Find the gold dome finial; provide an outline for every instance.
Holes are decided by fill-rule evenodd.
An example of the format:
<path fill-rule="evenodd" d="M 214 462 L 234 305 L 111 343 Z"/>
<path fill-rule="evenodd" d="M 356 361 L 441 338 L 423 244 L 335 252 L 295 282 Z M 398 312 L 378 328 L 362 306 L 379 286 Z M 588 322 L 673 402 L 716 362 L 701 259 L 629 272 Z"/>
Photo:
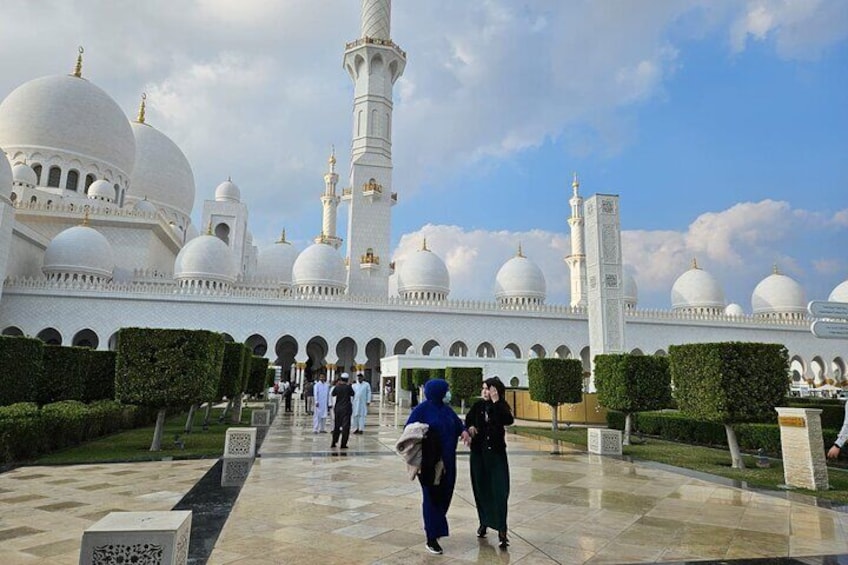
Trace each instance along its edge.
<path fill-rule="evenodd" d="M 698 266 L 696 257 L 693 257 L 691 265 L 691 269 L 699 269 L 699 266 Z"/>
<path fill-rule="evenodd" d="M 82 226 L 89 226 L 89 212 L 90 208 L 89 206 L 85 206 L 84 211 L 84 216 L 82 224 Z"/>
<path fill-rule="evenodd" d="M 334 145 L 335 144 L 331 145 L 331 154 L 328 160 L 329 164 L 332 166 L 336 164 L 335 149 Z"/>
<path fill-rule="evenodd" d="M 283 227 L 280 238 L 277 242 L 278 243 L 287 243 L 286 238 L 286 231 Z"/>
<path fill-rule="evenodd" d="M 207 231 L 206 235 L 213 235 L 212 226 L 212 221 L 211 218 L 208 224 Z"/>
<path fill-rule="evenodd" d="M 145 123 L 146 97 L 147 98 L 146 93 L 143 92 L 141 95 L 141 100 L 136 122 L 143 124 Z"/>
<path fill-rule="evenodd" d="M 428 247 L 427 246 L 427 241 L 426 237 L 422 239 L 424 240 L 423 241 L 421 250 L 424 251 L 429 251 Z"/>
<path fill-rule="evenodd" d="M 778 268 L 778 266 L 776 262 L 774 263 L 773 264 L 773 274 L 777 275 L 780 274 L 781 274 Z"/>
<path fill-rule="evenodd" d="M 82 56 L 84 52 L 84 48 L 80 45 L 78 48 L 78 55 L 76 61 L 75 68 L 74 66 L 73 76 L 78 77 L 76 78 L 81 78 L 82 66 L 83 59 Z"/>
<path fill-rule="evenodd" d="M 578 175 L 575 171 L 573 174 L 573 178 L 572 187 L 574 189 L 575 193 L 579 187 L 579 182 Z"/>
<path fill-rule="evenodd" d="M 517 257 L 521 257 L 521 258 L 525 257 L 522 250 L 522 245 L 520 241 L 519 240 L 518 247 L 516 258 Z"/>

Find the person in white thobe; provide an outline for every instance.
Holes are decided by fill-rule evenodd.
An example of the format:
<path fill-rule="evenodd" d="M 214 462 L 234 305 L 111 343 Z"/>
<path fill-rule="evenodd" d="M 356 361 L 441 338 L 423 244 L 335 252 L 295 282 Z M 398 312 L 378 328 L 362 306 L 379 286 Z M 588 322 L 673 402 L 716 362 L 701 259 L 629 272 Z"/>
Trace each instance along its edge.
<path fill-rule="evenodd" d="M 326 373 L 321 372 L 317 382 L 315 382 L 313 390 L 314 400 L 313 429 L 313 433 L 326 433 L 325 426 L 329 410 L 330 394 L 330 387 L 327 381 Z"/>
<path fill-rule="evenodd" d="M 361 434 L 364 432 L 368 406 L 370 403 L 372 394 L 370 384 L 364 377 L 361 373 L 357 375 L 357 381 L 353 386 L 355 394 L 353 401 L 353 422 L 354 434 Z"/>

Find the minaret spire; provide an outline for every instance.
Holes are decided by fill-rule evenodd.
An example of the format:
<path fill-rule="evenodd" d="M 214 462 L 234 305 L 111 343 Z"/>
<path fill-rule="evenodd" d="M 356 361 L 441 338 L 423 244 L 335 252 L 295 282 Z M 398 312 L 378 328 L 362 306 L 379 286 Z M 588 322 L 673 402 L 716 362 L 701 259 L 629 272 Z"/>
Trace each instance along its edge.
<path fill-rule="evenodd" d="M 325 189 L 321 199 L 323 212 L 322 221 L 322 233 L 313 240 L 317 243 L 327 243 L 338 249 L 343 241 L 336 235 L 337 215 L 337 209 L 340 199 L 337 195 L 336 188 L 339 176 L 335 171 L 336 158 L 334 146 L 331 146 L 331 151 L 328 161 L 328 172 L 324 174 Z"/>
<path fill-rule="evenodd" d="M 145 121 L 146 99 L 147 97 L 146 93 L 142 93 L 141 100 L 136 121 L 144 125 Z"/>
<path fill-rule="evenodd" d="M 565 261 L 570 269 L 570 281 L 571 297 L 570 306 L 575 307 L 585 307 L 587 303 L 586 272 L 586 259 L 584 247 L 584 230 L 583 199 L 579 194 L 579 182 L 578 175 L 574 171 L 572 185 L 572 197 L 569 201 L 571 208 L 571 216 L 568 220 L 571 238 L 571 254 L 566 257 Z"/>
<path fill-rule="evenodd" d="M 347 294 L 370 297 L 388 297 L 388 282 L 390 271 L 387 264 L 360 260 L 366 257 L 391 257 L 391 208 L 397 201 L 397 194 L 392 191 L 392 134 L 393 86 L 404 70 L 407 56 L 390 37 L 391 0 L 361 0 L 360 37 L 346 45 L 343 65 L 354 84 L 353 127 L 349 185 L 342 191 L 342 200 L 350 204 L 348 214 L 346 255 L 348 262 Z"/>

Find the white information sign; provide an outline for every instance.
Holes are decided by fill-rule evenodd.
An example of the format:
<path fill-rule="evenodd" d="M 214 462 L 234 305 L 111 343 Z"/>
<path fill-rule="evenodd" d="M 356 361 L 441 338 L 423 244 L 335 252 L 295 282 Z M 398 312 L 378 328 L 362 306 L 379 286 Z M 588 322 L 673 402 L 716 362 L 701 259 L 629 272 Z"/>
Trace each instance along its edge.
<path fill-rule="evenodd" d="M 808 311 L 811 316 L 817 318 L 825 318 L 848 319 L 848 303 L 842 302 L 816 301 L 811 301 L 808 305 Z"/>
<path fill-rule="evenodd" d="M 844 322 L 833 322 L 818 320 L 811 324 L 811 331 L 816 337 L 828 339 L 848 339 L 848 321 Z"/>

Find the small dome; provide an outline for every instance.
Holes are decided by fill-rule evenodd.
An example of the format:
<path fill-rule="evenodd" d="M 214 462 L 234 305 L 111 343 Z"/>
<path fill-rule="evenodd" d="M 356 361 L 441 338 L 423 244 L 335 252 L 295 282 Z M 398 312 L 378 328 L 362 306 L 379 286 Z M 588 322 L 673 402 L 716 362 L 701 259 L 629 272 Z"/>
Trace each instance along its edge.
<path fill-rule="evenodd" d="M 16 163 L 12 168 L 12 172 L 14 183 L 30 187 L 31 188 L 37 186 L 38 182 L 37 176 L 34 170 L 28 165 L 24 163 Z"/>
<path fill-rule="evenodd" d="M 280 241 L 262 249 L 258 255 L 255 279 L 263 281 L 272 281 L 284 287 L 290 287 L 292 283 L 293 266 L 298 256 L 298 252 L 291 243 L 285 240 L 284 234 Z"/>
<path fill-rule="evenodd" d="M 726 304 L 723 291 L 717 280 L 708 272 L 698 267 L 694 260 L 692 267 L 678 278 L 673 285 L 671 292 L 671 301 L 673 310 L 698 311 L 708 311 L 714 313 L 723 313 Z"/>
<path fill-rule="evenodd" d="M 843 302 L 848 303 L 848 279 L 836 286 L 830 294 L 828 300 L 834 302 Z"/>
<path fill-rule="evenodd" d="M 145 213 L 149 214 L 158 212 L 156 206 L 145 198 L 136 202 L 133 207 L 133 211 Z"/>
<path fill-rule="evenodd" d="M 218 238 L 212 235 L 203 235 L 195 238 L 185 244 L 177 256 L 174 265 L 174 278 L 179 281 L 214 281 L 231 283 L 235 281 L 237 273 L 234 257 L 229 247 Z"/>
<path fill-rule="evenodd" d="M 346 271 L 344 261 L 332 246 L 324 243 L 316 243 L 311 245 L 299 254 L 293 265 L 292 274 L 294 283 L 302 293 L 312 294 L 311 289 L 322 289 L 318 292 L 324 294 L 338 294 L 345 288 Z"/>
<path fill-rule="evenodd" d="M 623 298 L 626 308 L 633 309 L 638 305 L 638 287 L 635 278 L 627 270 L 623 274 Z"/>
<path fill-rule="evenodd" d="M 35 152 L 50 153 L 56 151 L 83 156 L 101 169 L 114 169 L 128 177 L 133 170 L 136 154 L 135 142 L 127 117 L 115 101 L 104 91 L 85 79 L 68 75 L 55 75 L 34 79 L 16 88 L 0 104 L 0 145 L 11 153 L 18 150 L 28 154 Z"/>
<path fill-rule="evenodd" d="M 241 195 L 239 187 L 229 179 L 216 187 L 215 194 L 215 201 L 223 201 L 240 202 Z"/>
<path fill-rule="evenodd" d="M 496 276 L 495 297 L 499 302 L 516 303 L 534 303 L 539 304 L 544 302 L 546 295 L 546 281 L 540 268 L 532 261 L 523 256 L 519 249 L 519 254 L 509 260 L 501 267 Z"/>
<path fill-rule="evenodd" d="M 136 160 L 131 179 L 130 190 L 127 196 L 133 199 L 147 199 L 156 205 L 171 209 L 186 216 L 191 214 L 195 198 L 195 183 L 192 169 L 187 159 L 179 147 L 169 138 L 155 128 L 145 123 L 131 122 L 132 130 L 136 144 Z"/>
<path fill-rule="evenodd" d="M 113 186 L 110 182 L 101 179 L 93 182 L 89 187 L 87 192 L 88 198 L 110 202 L 115 201 L 115 190 Z"/>
<path fill-rule="evenodd" d="M 398 268 L 397 283 L 398 291 L 401 296 L 411 298 L 428 298 L 442 300 L 446 298 L 450 291 L 450 280 L 449 273 L 444 262 L 438 255 L 427 249 L 425 245 L 401 263 Z"/>
<path fill-rule="evenodd" d="M 0 195 L 8 198 L 11 196 L 13 183 L 13 170 L 4 152 L 0 148 Z"/>
<path fill-rule="evenodd" d="M 69 228 L 56 235 L 48 246 L 44 254 L 42 271 L 50 278 L 58 278 L 62 279 L 83 277 L 91 277 L 95 279 L 111 279 L 115 263 L 112 247 L 104 235 L 90 227 L 83 225 Z"/>
<path fill-rule="evenodd" d="M 734 303 L 730 303 L 725 309 L 725 315 L 730 316 L 737 317 L 741 317 L 746 315 L 741 305 Z"/>
<path fill-rule="evenodd" d="M 794 318 L 801 318 L 805 316 L 807 309 L 807 303 L 803 289 L 795 280 L 788 276 L 780 273 L 775 268 L 775 272 L 764 279 L 756 286 L 752 294 L 752 305 L 753 315 L 761 317 Z"/>

